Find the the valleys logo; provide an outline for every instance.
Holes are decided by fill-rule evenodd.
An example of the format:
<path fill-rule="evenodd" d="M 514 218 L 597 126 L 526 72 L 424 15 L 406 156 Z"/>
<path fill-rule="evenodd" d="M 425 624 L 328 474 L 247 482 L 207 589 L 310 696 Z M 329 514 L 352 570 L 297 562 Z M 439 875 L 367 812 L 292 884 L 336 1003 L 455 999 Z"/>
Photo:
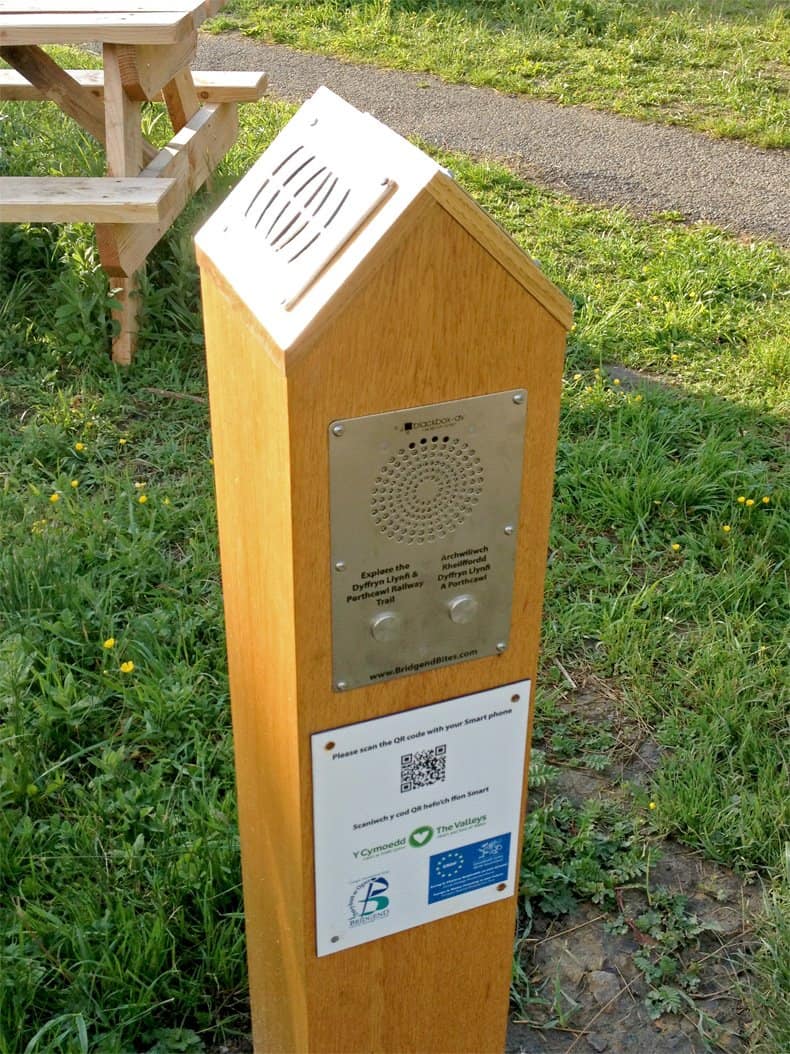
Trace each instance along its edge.
<path fill-rule="evenodd" d="M 430 826 L 424 825 L 412 831 L 408 838 L 409 845 L 414 848 L 422 848 L 430 842 L 434 834 L 434 829 Z"/>

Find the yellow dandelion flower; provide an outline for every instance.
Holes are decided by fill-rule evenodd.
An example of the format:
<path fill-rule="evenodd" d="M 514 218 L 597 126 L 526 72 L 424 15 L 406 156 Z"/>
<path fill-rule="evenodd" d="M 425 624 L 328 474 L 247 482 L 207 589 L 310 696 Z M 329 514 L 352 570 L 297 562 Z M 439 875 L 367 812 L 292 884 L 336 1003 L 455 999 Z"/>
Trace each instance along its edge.
<path fill-rule="evenodd" d="M 77 452 L 81 452 L 85 450 L 85 444 L 81 442 L 74 443 L 74 450 Z"/>
<path fill-rule="evenodd" d="M 654 811 L 657 807 L 657 803 L 654 801 L 650 801 L 648 805 L 649 810 Z"/>
<path fill-rule="evenodd" d="M 742 496 L 738 496 L 737 501 L 739 504 L 743 504 L 747 501 L 746 500 L 745 496 L 740 495 Z"/>
<path fill-rule="evenodd" d="M 745 503 L 746 507 L 751 507 L 755 504 L 754 499 L 746 499 Z"/>
<path fill-rule="evenodd" d="M 50 503 L 56 504 L 60 499 L 60 493 L 55 492 L 50 495 L 49 499 Z"/>
<path fill-rule="evenodd" d="M 682 546 L 678 543 L 672 543 L 671 547 L 672 551 L 676 552 L 680 551 L 681 547 Z"/>
<path fill-rule="evenodd" d="M 639 402 L 643 401 L 643 396 L 640 394 L 638 394 L 634 396 L 634 401 L 638 403 Z"/>
<path fill-rule="evenodd" d="M 124 662 L 120 665 L 120 671 L 123 673 L 130 673 L 134 670 L 135 666 L 133 661 L 129 660 Z"/>
<path fill-rule="evenodd" d="M 574 381 L 578 381 L 582 379 L 582 374 L 580 373 L 576 373 L 572 376 Z"/>
<path fill-rule="evenodd" d="M 721 528 L 724 533 L 729 533 L 731 530 L 731 525 L 727 524 L 723 524 Z"/>
<path fill-rule="evenodd" d="M 171 504 L 171 500 L 167 497 L 163 499 L 163 505 L 168 506 Z"/>
<path fill-rule="evenodd" d="M 679 361 L 680 357 L 678 354 L 672 354 L 671 357 L 671 361 L 674 363 Z"/>
<path fill-rule="evenodd" d="M 79 480 L 74 479 L 70 481 L 70 485 L 72 489 L 76 489 L 79 485 Z"/>
<path fill-rule="evenodd" d="M 766 504 L 770 504 L 771 500 L 770 496 L 763 496 L 761 499 L 761 503 Z"/>
<path fill-rule="evenodd" d="M 127 439 L 123 437 L 120 437 L 118 441 L 119 445 L 126 445 L 127 443 Z"/>
<path fill-rule="evenodd" d="M 585 392 L 591 392 L 592 390 L 592 386 L 585 386 Z"/>
<path fill-rule="evenodd" d="M 109 637 L 103 641 L 103 649 L 110 650 L 114 648 L 117 640 L 113 637 Z"/>
<path fill-rule="evenodd" d="M 613 382 L 614 385 L 616 386 L 620 386 L 621 384 L 621 380 L 617 378 L 615 378 Z"/>
<path fill-rule="evenodd" d="M 147 503 L 149 497 L 145 494 L 141 494 L 138 498 L 138 503 L 143 504 Z"/>

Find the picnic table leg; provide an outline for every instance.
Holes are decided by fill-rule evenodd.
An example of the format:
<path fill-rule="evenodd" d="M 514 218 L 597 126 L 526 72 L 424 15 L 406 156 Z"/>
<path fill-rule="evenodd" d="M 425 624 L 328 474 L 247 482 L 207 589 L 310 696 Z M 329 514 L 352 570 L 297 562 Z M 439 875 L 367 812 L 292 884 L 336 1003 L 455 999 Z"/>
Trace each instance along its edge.
<path fill-rule="evenodd" d="M 129 97 L 123 86 L 121 56 L 116 46 L 106 43 L 103 50 L 104 72 L 105 138 L 106 144 L 107 172 L 109 176 L 138 176 L 143 163 L 143 141 L 140 123 L 140 102 Z M 132 274 L 125 274 L 118 264 L 117 226 L 97 225 L 97 238 L 101 261 L 110 276 L 110 282 L 120 306 L 112 312 L 114 320 L 119 323 L 120 329 L 112 344 L 112 359 L 117 363 L 126 365 L 131 362 L 136 349 L 139 279 L 143 268 Z"/>

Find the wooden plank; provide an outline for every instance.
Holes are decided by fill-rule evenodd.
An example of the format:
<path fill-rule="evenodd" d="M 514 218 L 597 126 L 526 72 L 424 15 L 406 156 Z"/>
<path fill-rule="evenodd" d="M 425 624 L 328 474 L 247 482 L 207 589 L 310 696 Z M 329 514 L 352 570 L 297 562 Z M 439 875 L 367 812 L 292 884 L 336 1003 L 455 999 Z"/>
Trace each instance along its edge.
<path fill-rule="evenodd" d="M 113 339 L 111 352 L 112 360 L 119 365 L 130 365 L 136 352 L 138 332 L 139 283 L 140 271 L 129 277 L 116 277 L 111 280 L 111 288 L 113 297 L 120 306 L 112 308 L 112 319 L 119 324 L 119 331 Z"/>
<path fill-rule="evenodd" d="M 162 89 L 162 94 L 171 122 L 174 132 L 180 131 L 200 108 L 200 101 L 196 93 L 191 74 L 188 68 L 179 71 Z"/>
<path fill-rule="evenodd" d="M 139 101 L 153 99 L 167 83 L 183 69 L 190 67 L 197 49 L 197 30 L 184 34 L 176 43 L 166 46 L 150 44 L 130 45 L 119 45 L 124 87 L 129 96 Z"/>
<path fill-rule="evenodd" d="M 106 43 L 103 48 L 103 60 L 105 76 L 105 91 L 104 100 L 107 172 L 113 176 L 136 176 L 142 168 L 142 138 L 140 122 L 141 103 L 130 98 L 124 90 L 120 47 Z"/>
<path fill-rule="evenodd" d="M 268 84 L 266 73 L 251 71 L 192 71 L 193 82 L 199 99 L 205 103 L 230 102 L 244 103 L 257 101 L 265 94 Z M 44 97 L 43 92 L 14 69 L 1 69 L 0 74 L 0 101 L 41 101 Z M 65 70 L 64 72 L 97 99 L 102 99 L 104 91 L 104 70 Z"/>
<path fill-rule="evenodd" d="M 175 181 L 176 190 L 157 223 L 140 227 L 118 224 L 97 226 L 96 231 L 102 265 L 110 275 L 131 275 L 140 267 L 149 253 L 179 214 L 187 200 L 206 180 L 235 140 L 237 129 L 237 109 L 229 103 L 203 107 L 143 171 L 142 176 L 155 183 L 162 179 Z"/>
<path fill-rule="evenodd" d="M 81 43 L 87 41 L 103 41 L 116 43 L 161 44 L 172 44 L 198 27 L 205 17 L 201 12 L 150 12 L 152 13 L 103 14 L 21 15 L 0 16 L 0 45 L 10 44 Z"/>
<path fill-rule="evenodd" d="M 0 222 L 105 223 L 144 224 L 154 223 L 170 213 L 178 188 L 175 180 L 167 178 L 155 181 L 144 177 L 130 178 L 90 177 L 1 177 L 0 182 Z"/>
<path fill-rule="evenodd" d="M 87 15 L 106 14 L 120 14 L 138 12 L 170 12 L 182 14 L 203 6 L 200 0 L 134 0 L 127 2 L 123 0 L 32 0 L 28 2 L 21 0 L 0 0 L 0 15 L 42 15 L 83 14 Z"/>
<path fill-rule="evenodd" d="M 202 102 L 214 103 L 219 102 L 233 102 L 240 103 L 257 101 L 264 96 L 268 87 L 268 78 L 265 72 L 257 71 L 193 71 L 193 80 L 198 96 Z"/>
<path fill-rule="evenodd" d="M 0 101 L 42 101 L 46 99 L 46 94 L 42 89 L 33 84 L 21 73 L 14 69 L 0 69 Z M 79 85 L 83 89 L 88 91 L 93 98 L 99 100 L 103 99 L 104 85 L 104 75 L 103 70 L 64 70 L 63 72 Z"/>
<path fill-rule="evenodd" d="M 105 142 L 104 111 L 101 104 L 89 91 L 78 84 L 48 55 L 40 47 L 0 46 L 0 56 L 37 88 L 44 98 L 55 103 L 101 143 Z"/>

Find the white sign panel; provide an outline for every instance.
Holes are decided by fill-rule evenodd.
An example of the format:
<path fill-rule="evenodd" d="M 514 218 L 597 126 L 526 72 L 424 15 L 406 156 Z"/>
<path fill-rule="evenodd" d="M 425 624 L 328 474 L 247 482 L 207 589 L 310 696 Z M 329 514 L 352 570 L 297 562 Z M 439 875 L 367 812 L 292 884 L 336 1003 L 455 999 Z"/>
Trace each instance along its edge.
<path fill-rule="evenodd" d="M 523 681 L 475 694 L 312 735 L 317 925 L 317 955 L 323 956 L 512 895 L 518 875 L 517 854 L 530 683 Z"/>

